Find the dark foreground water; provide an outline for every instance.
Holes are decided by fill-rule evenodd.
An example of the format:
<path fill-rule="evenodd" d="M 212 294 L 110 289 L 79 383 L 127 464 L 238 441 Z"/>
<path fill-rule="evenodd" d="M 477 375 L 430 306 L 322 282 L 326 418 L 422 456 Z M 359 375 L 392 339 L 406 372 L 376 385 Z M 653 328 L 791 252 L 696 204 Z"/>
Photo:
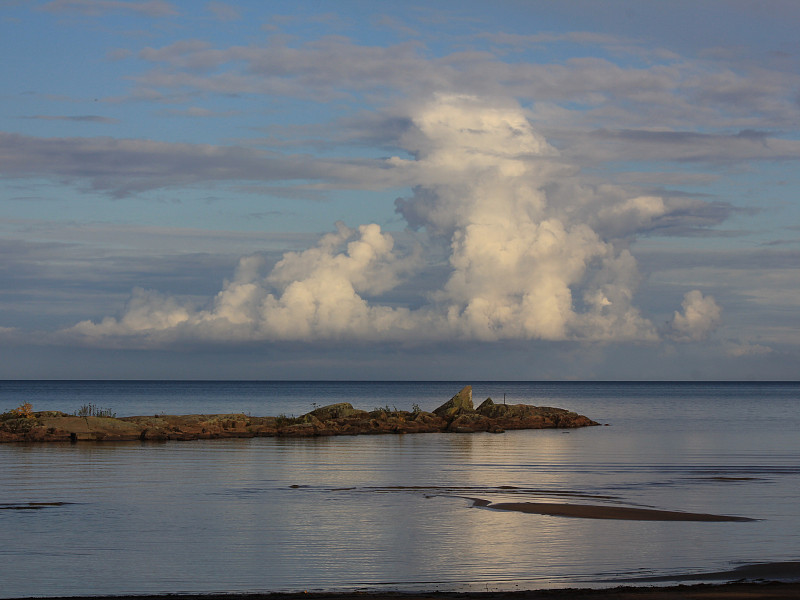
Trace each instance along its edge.
<path fill-rule="evenodd" d="M 156 443 L 0 444 L 0 597 L 139 593 L 381 589 L 480 590 L 609 585 L 619 579 L 725 570 L 742 563 L 800 560 L 800 383 L 473 383 L 476 404 L 489 395 L 496 401 L 556 406 L 578 411 L 610 426 L 567 431 L 538 430 L 493 434 L 431 434 L 300 439 L 258 439 Z M 75 411 L 86 403 L 110 409 L 118 415 L 242 412 L 254 415 L 300 415 L 320 405 L 347 400 L 359 408 L 433 409 L 458 391 L 464 382 L 0 382 L 0 412 L 30 400 L 36 410 Z M 545 516 L 475 508 L 468 498 L 629 506 L 752 517 L 752 522 L 671 522 L 599 520 Z M 28 503 L 52 503 L 58 505 L 19 509 Z"/>

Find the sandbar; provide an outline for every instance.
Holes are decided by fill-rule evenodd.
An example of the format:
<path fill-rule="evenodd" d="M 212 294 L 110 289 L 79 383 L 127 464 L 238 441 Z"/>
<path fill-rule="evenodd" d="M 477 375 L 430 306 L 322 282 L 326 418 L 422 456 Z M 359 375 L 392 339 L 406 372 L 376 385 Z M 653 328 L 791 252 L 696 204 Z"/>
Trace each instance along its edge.
<path fill-rule="evenodd" d="M 474 506 L 496 510 L 514 511 L 534 514 L 565 517 L 599 519 L 662 521 L 734 522 L 745 522 L 758 520 L 752 518 L 736 516 L 661 510 L 656 509 L 600 505 L 530 502 L 503 502 L 495 503 L 482 499 L 471 498 Z"/>

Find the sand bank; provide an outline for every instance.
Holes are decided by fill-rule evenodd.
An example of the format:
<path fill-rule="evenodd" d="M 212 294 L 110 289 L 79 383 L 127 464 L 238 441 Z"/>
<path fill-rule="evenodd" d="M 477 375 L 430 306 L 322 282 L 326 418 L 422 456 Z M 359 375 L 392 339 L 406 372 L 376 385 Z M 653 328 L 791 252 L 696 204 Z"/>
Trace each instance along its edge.
<path fill-rule="evenodd" d="M 497 510 L 514 511 L 535 514 L 566 517 L 600 519 L 663 521 L 739 522 L 744 522 L 757 520 L 751 518 L 735 516 L 660 510 L 656 509 L 600 505 L 528 502 L 509 502 L 493 503 L 487 500 L 472 498 L 474 506 Z"/>

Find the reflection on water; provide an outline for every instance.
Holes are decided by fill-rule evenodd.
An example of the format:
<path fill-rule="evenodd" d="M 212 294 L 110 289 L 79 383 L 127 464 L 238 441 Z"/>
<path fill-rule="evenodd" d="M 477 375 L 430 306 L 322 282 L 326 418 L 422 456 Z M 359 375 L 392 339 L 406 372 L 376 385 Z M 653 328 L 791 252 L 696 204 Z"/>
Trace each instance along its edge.
<path fill-rule="evenodd" d="M 525 431 L 502 434 L 461 434 L 199 441 L 182 443 L 0 445 L 0 508 L 42 503 L 41 508 L 0 510 L 0 597 L 166 592 L 262 591 L 391 587 L 397 589 L 506 589 L 586 585 L 613 578 L 726 570 L 734 563 L 797 560 L 799 540 L 800 448 L 797 399 L 781 396 L 771 404 L 760 403 L 758 415 L 743 401 L 674 398 L 661 404 L 622 395 L 616 403 L 606 398 L 593 410 L 576 397 L 567 407 L 612 422 L 612 426 L 568 431 Z M 581 519 L 473 508 L 473 497 L 498 502 L 553 502 L 733 515 L 760 519 L 754 522 L 672 522 Z"/>
<path fill-rule="evenodd" d="M 731 560 L 789 559 L 796 546 L 797 471 L 778 464 L 757 464 L 751 456 L 719 461 L 721 449 L 686 444 L 666 463 L 657 439 L 630 455 L 639 439 L 605 427 L 563 433 L 556 431 L 511 432 L 507 434 L 374 436 L 290 440 L 266 439 L 149 444 L 8 445 L 0 448 L 4 503 L 56 502 L 65 504 L 37 511 L 0 511 L 0 559 L 5 567 L 3 596 L 121 593 L 375 587 L 458 589 L 486 586 L 504 588 L 573 585 L 621 575 L 678 573 L 690 568 L 723 570 Z M 578 519 L 474 509 L 471 497 L 485 497 L 494 502 L 568 502 L 742 515 L 766 520 L 753 523 L 671 523 Z"/>

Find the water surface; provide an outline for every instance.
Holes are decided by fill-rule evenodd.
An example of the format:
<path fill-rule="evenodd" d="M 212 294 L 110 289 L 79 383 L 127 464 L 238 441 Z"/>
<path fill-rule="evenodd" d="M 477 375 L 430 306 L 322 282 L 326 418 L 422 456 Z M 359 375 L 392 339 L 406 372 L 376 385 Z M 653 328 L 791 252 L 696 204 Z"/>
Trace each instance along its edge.
<path fill-rule="evenodd" d="M 615 579 L 722 571 L 742 563 L 797 560 L 800 543 L 800 421 L 799 384 L 558 384 L 491 382 L 474 384 L 476 403 L 490 394 L 495 400 L 565 407 L 609 425 L 568 431 L 547 430 L 484 434 L 432 434 L 292 439 L 271 438 L 157 443 L 0 444 L 0 597 L 130 593 L 369 589 L 510 589 L 609 584 Z M 380 406 L 432 409 L 460 389 L 460 383 L 236 382 L 0 382 L 0 411 L 30 399 L 36 409 L 73 410 L 87 402 L 128 414 L 246 412 L 253 414 L 301 414 L 318 405 L 345 400 L 367 410 Z M 472 497 L 497 502 L 567 502 L 733 515 L 759 519 L 752 522 L 689 522 L 609 521 L 496 511 L 473 506 Z M 64 503 L 18 510 L 2 509 L 32 503 Z"/>

